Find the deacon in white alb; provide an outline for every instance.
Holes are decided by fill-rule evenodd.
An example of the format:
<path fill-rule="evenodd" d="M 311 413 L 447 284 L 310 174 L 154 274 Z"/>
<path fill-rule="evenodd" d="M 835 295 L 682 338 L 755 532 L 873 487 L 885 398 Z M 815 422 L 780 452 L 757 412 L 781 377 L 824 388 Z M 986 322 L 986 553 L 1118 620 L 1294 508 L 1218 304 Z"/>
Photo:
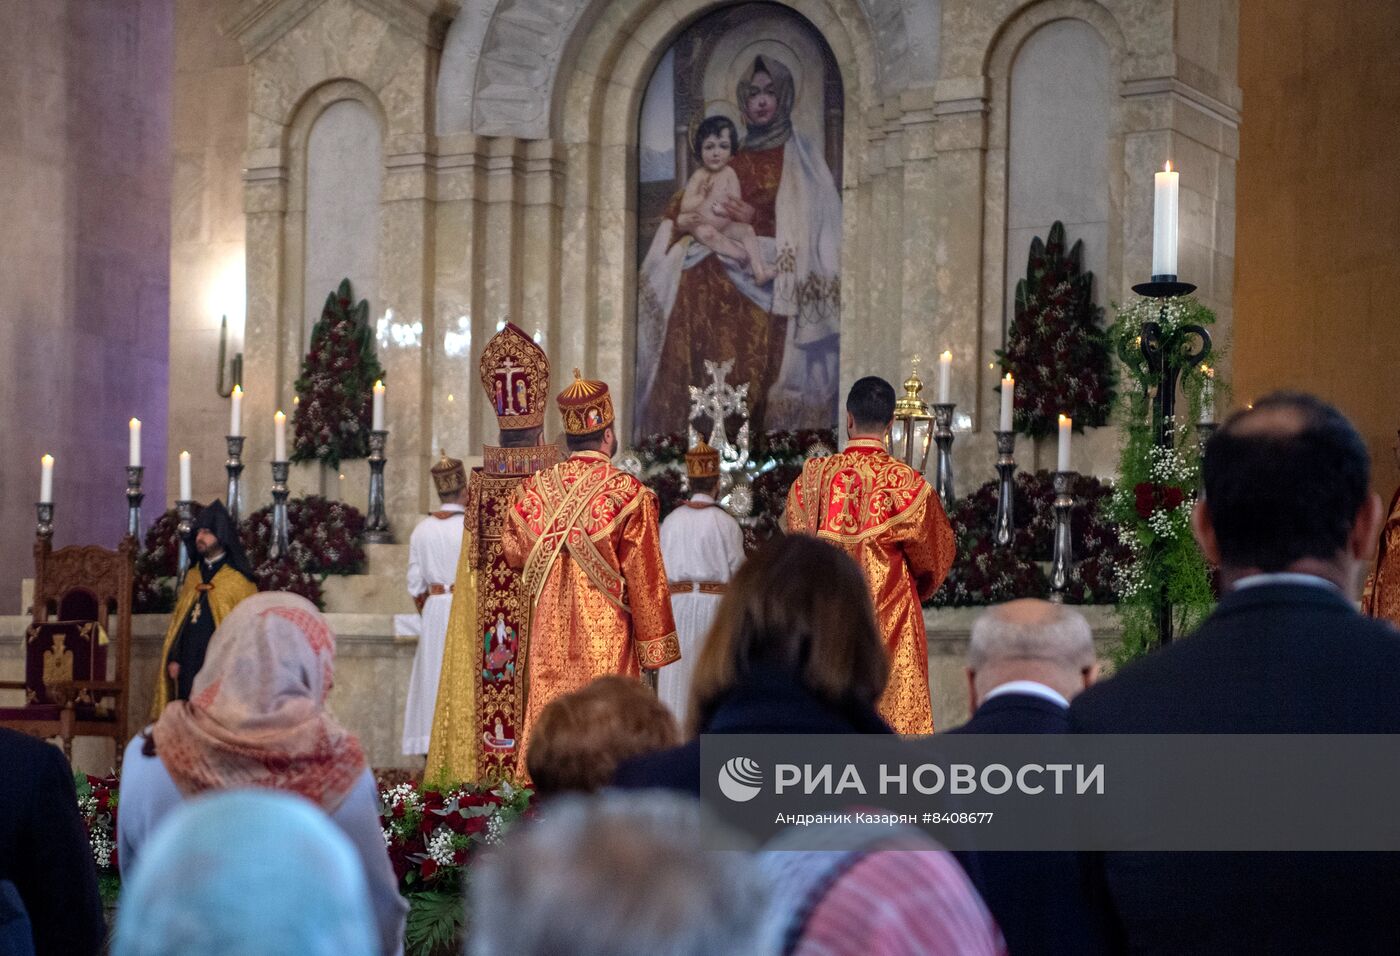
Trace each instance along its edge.
<path fill-rule="evenodd" d="M 424 754 L 428 752 L 458 559 L 461 553 L 464 528 L 464 499 L 467 493 L 467 477 L 463 462 L 449 458 L 443 450 L 440 461 L 430 470 L 442 504 L 440 508 L 418 524 L 410 536 L 407 581 L 408 589 L 421 614 L 422 626 L 409 684 L 404 719 L 402 750 L 405 755 Z"/>
<path fill-rule="evenodd" d="M 684 725 L 687 716 L 691 679 L 701 648 L 729 580 L 745 558 L 743 534 L 738 522 L 715 500 L 719 481 L 719 453 L 702 440 L 686 454 L 686 468 L 692 495 L 688 502 L 672 511 L 660 525 L 660 543 L 671 592 L 671 602 L 681 648 L 681 660 L 661 669 L 658 676 L 658 696 Z"/>

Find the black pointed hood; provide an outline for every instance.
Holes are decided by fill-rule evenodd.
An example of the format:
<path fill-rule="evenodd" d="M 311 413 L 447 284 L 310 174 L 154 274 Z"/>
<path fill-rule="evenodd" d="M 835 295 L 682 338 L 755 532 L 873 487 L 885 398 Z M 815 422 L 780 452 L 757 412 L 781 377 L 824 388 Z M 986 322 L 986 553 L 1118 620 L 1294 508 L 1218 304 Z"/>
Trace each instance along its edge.
<path fill-rule="evenodd" d="M 250 581 L 256 583 L 256 578 L 252 570 L 231 516 L 222 502 L 216 499 L 199 512 L 184 542 L 193 568 L 197 566 L 201 558 L 194 543 L 199 530 L 208 530 L 216 536 L 224 549 L 225 559 L 230 567 L 242 574 Z"/>

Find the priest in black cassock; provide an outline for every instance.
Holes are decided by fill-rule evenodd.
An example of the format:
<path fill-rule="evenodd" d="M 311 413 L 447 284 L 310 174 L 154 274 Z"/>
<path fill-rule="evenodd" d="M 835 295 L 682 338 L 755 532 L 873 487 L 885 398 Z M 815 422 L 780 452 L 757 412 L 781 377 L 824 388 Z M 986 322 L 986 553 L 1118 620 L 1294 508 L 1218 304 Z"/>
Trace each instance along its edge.
<path fill-rule="evenodd" d="M 216 500 L 201 511 L 184 543 L 189 552 L 190 568 L 182 585 L 164 642 L 152 716 L 158 717 L 170 699 L 188 699 L 196 675 L 203 664 L 211 637 L 221 621 L 238 602 L 256 592 L 255 578 L 239 539 L 236 527 L 222 502 Z"/>

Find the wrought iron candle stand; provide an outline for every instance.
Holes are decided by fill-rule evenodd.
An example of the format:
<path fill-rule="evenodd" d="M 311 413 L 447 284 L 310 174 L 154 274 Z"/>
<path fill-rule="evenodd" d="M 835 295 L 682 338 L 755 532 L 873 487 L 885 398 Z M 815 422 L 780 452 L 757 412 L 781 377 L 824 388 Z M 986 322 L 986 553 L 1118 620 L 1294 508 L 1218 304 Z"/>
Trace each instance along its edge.
<path fill-rule="evenodd" d="M 1053 507 L 1055 515 L 1052 562 L 1050 578 L 1051 590 L 1051 602 L 1064 603 L 1073 564 L 1071 515 L 1074 502 L 1073 487 L 1079 473 L 1071 471 L 1055 471 L 1052 477 L 1054 494 Z"/>
<path fill-rule="evenodd" d="M 273 497 L 272 538 L 269 549 L 269 557 L 280 558 L 289 556 L 289 532 L 287 502 L 289 494 L 288 484 L 290 463 L 286 461 L 275 461 L 271 463 L 273 483 L 271 492 Z"/>
<path fill-rule="evenodd" d="M 1007 547 L 1011 545 L 1014 535 L 1014 477 L 1016 466 L 1014 455 L 1015 445 L 1015 431 L 994 431 L 996 439 L 998 456 L 996 467 L 999 476 L 998 501 L 994 540 L 998 546 Z"/>
<path fill-rule="evenodd" d="M 177 587 L 182 584 L 190 565 L 189 550 L 186 542 L 192 530 L 194 518 L 194 508 L 195 502 L 190 500 L 181 500 L 176 502 L 176 508 L 178 517 L 177 532 L 177 576 L 176 581 Z"/>
<path fill-rule="evenodd" d="M 225 464 L 228 477 L 226 500 L 226 506 L 235 528 L 240 520 L 241 476 L 244 466 L 241 459 L 245 437 L 236 435 L 226 436 L 228 457 Z"/>
<path fill-rule="evenodd" d="M 946 511 L 951 511 L 955 500 L 953 464 L 951 451 L 954 438 L 952 425 L 955 403 L 936 403 L 932 406 L 934 413 L 934 427 L 933 436 L 938 450 L 935 477 L 935 488 Z"/>
<path fill-rule="evenodd" d="M 384 472 L 386 460 L 385 452 L 388 430 L 371 430 L 369 439 L 370 453 L 368 460 L 370 468 L 368 510 L 366 526 L 364 537 L 368 543 L 392 543 L 394 539 L 385 512 L 385 495 Z"/>
<path fill-rule="evenodd" d="M 1176 393 L 1181 372 L 1197 366 L 1209 356 L 1212 346 L 1211 337 L 1206 329 L 1198 325 L 1183 325 L 1179 331 L 1200 338 L 1200 347 L 1194 350 L 1168 351 L 1164 329 L 1168 299 L 1190 294 L 1197 288 L 1193 283 L 1179 282 L 1176 275 L 1153 275 L 1151 281 L 1133 286 L 1133 291 L 1142 296 L 1160 300 L 1159 320 L 1143 322 L 1140 339 L 1140 349 L 1148 370 L 1157 378 L 1158 384 L 1152 407 L 1154 442 L 1158 448 L 1175 450 L 1175 426 L 1174 422 Z M 1173 636 L 1172 606 L 1163 595 L 1158 614 L 1157 629 L 1161 646 L 1171 643 Z"/>
<path fill-rule="evenodd" d="M 126 470 L 128 511 L 127 533 L 139 542 L 141 538 L 140 523 L 140 510 L 144 495 L 142 490 L 143 466 L 128 466 Z"/>
<path fill-rule="evenodd" d="M 52 539 L 53 531 L 54 507 L 53 502 L 37 502 L 36 507 L 37 516 L 36 529 L 36 536 L 42 539 Z"/>

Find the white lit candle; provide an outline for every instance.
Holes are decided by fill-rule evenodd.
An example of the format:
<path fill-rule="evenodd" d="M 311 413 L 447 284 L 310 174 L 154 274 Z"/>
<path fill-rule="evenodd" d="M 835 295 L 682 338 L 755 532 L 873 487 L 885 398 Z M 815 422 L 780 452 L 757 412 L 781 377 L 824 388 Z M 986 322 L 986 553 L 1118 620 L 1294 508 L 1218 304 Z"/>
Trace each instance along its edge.
<path fill-rule="evenodd" d="M 129 420 L 129 466 L 138 468 L 141 464 L 141 423 L 139 419 L 133 418 Z"/>
<path fill-rule="evenodd" d="M 274 424 L 275 428 L 274 439 L 274 461 L 281 462 L 287 460 L 286 445 L 286 431 L 285 427 L 286 416 L 279 408 L 274 415 Z"/>
<path fill-rule="evenodd" d="M 1214 369 L 1206 365 L 1203 369 L 1205 377 L 1202 389 L 1200 421 L 1204 423 L 1213 423 L 1215 419 L 1214 380 Z"/>
<path fill-rule="evenodd" d="M 1002 378 L 1001 387 L 1000 422 L 999 429 L 1004 432 L 1009 432 L 1013 430 L 1013 420 L 1015 381 L 1012 374 L 1008 373 Z"/>
<path fill-rule="evenodd" d="M 1058 438 L 1057 470 L 1063 472 L 1070 471 L 1072 430 L 1072 419 L 1061 413 L 1058 418 L 1059 431 Z"/>
<path fill-rule="evenodd" d="M 179 458 L 179 501 L 192 501 L 192 480 L 191 457 L 189 451 L 181 451 Z"/>
<path fill-rule="evenodd" d="M 53 499 L 52 493 L 54 457 L 48 453 L 41 457 L 41 489 L 39 499 L 40 503 L 52 503 Z"/>
<path fill-rule="evenodd" d="M 384 406 L 385 400 L 385 387 L 382 381 L 376 381 L 373 387 L 372 430 L 384 430 L 385 410 Z"/>
<path fill-rule="evenodd" d="M 241 436 L 242 403 L 244 394 L 240 385 L 234 385 L 231 396 L 231 404 L 229 436 Z"/>
<path fill-rule="evenodd" d="M 1167 162 L 1163 171 L 1155 173 L 1152 271 L 1153 276 L 1168 275 L 1175 276 L 1177 272 L 1178 254 L 1178 201 L 1179 173 L 1171 169 L 1171 164 Z"/>
<path fill-rule="evenodd" d="M 947 405 L 951 400 L 951 383 L 950 379 L 952 356 L 951 351 L 945 350 L 939 357 L 939 370 L 938 403 Z"/>

